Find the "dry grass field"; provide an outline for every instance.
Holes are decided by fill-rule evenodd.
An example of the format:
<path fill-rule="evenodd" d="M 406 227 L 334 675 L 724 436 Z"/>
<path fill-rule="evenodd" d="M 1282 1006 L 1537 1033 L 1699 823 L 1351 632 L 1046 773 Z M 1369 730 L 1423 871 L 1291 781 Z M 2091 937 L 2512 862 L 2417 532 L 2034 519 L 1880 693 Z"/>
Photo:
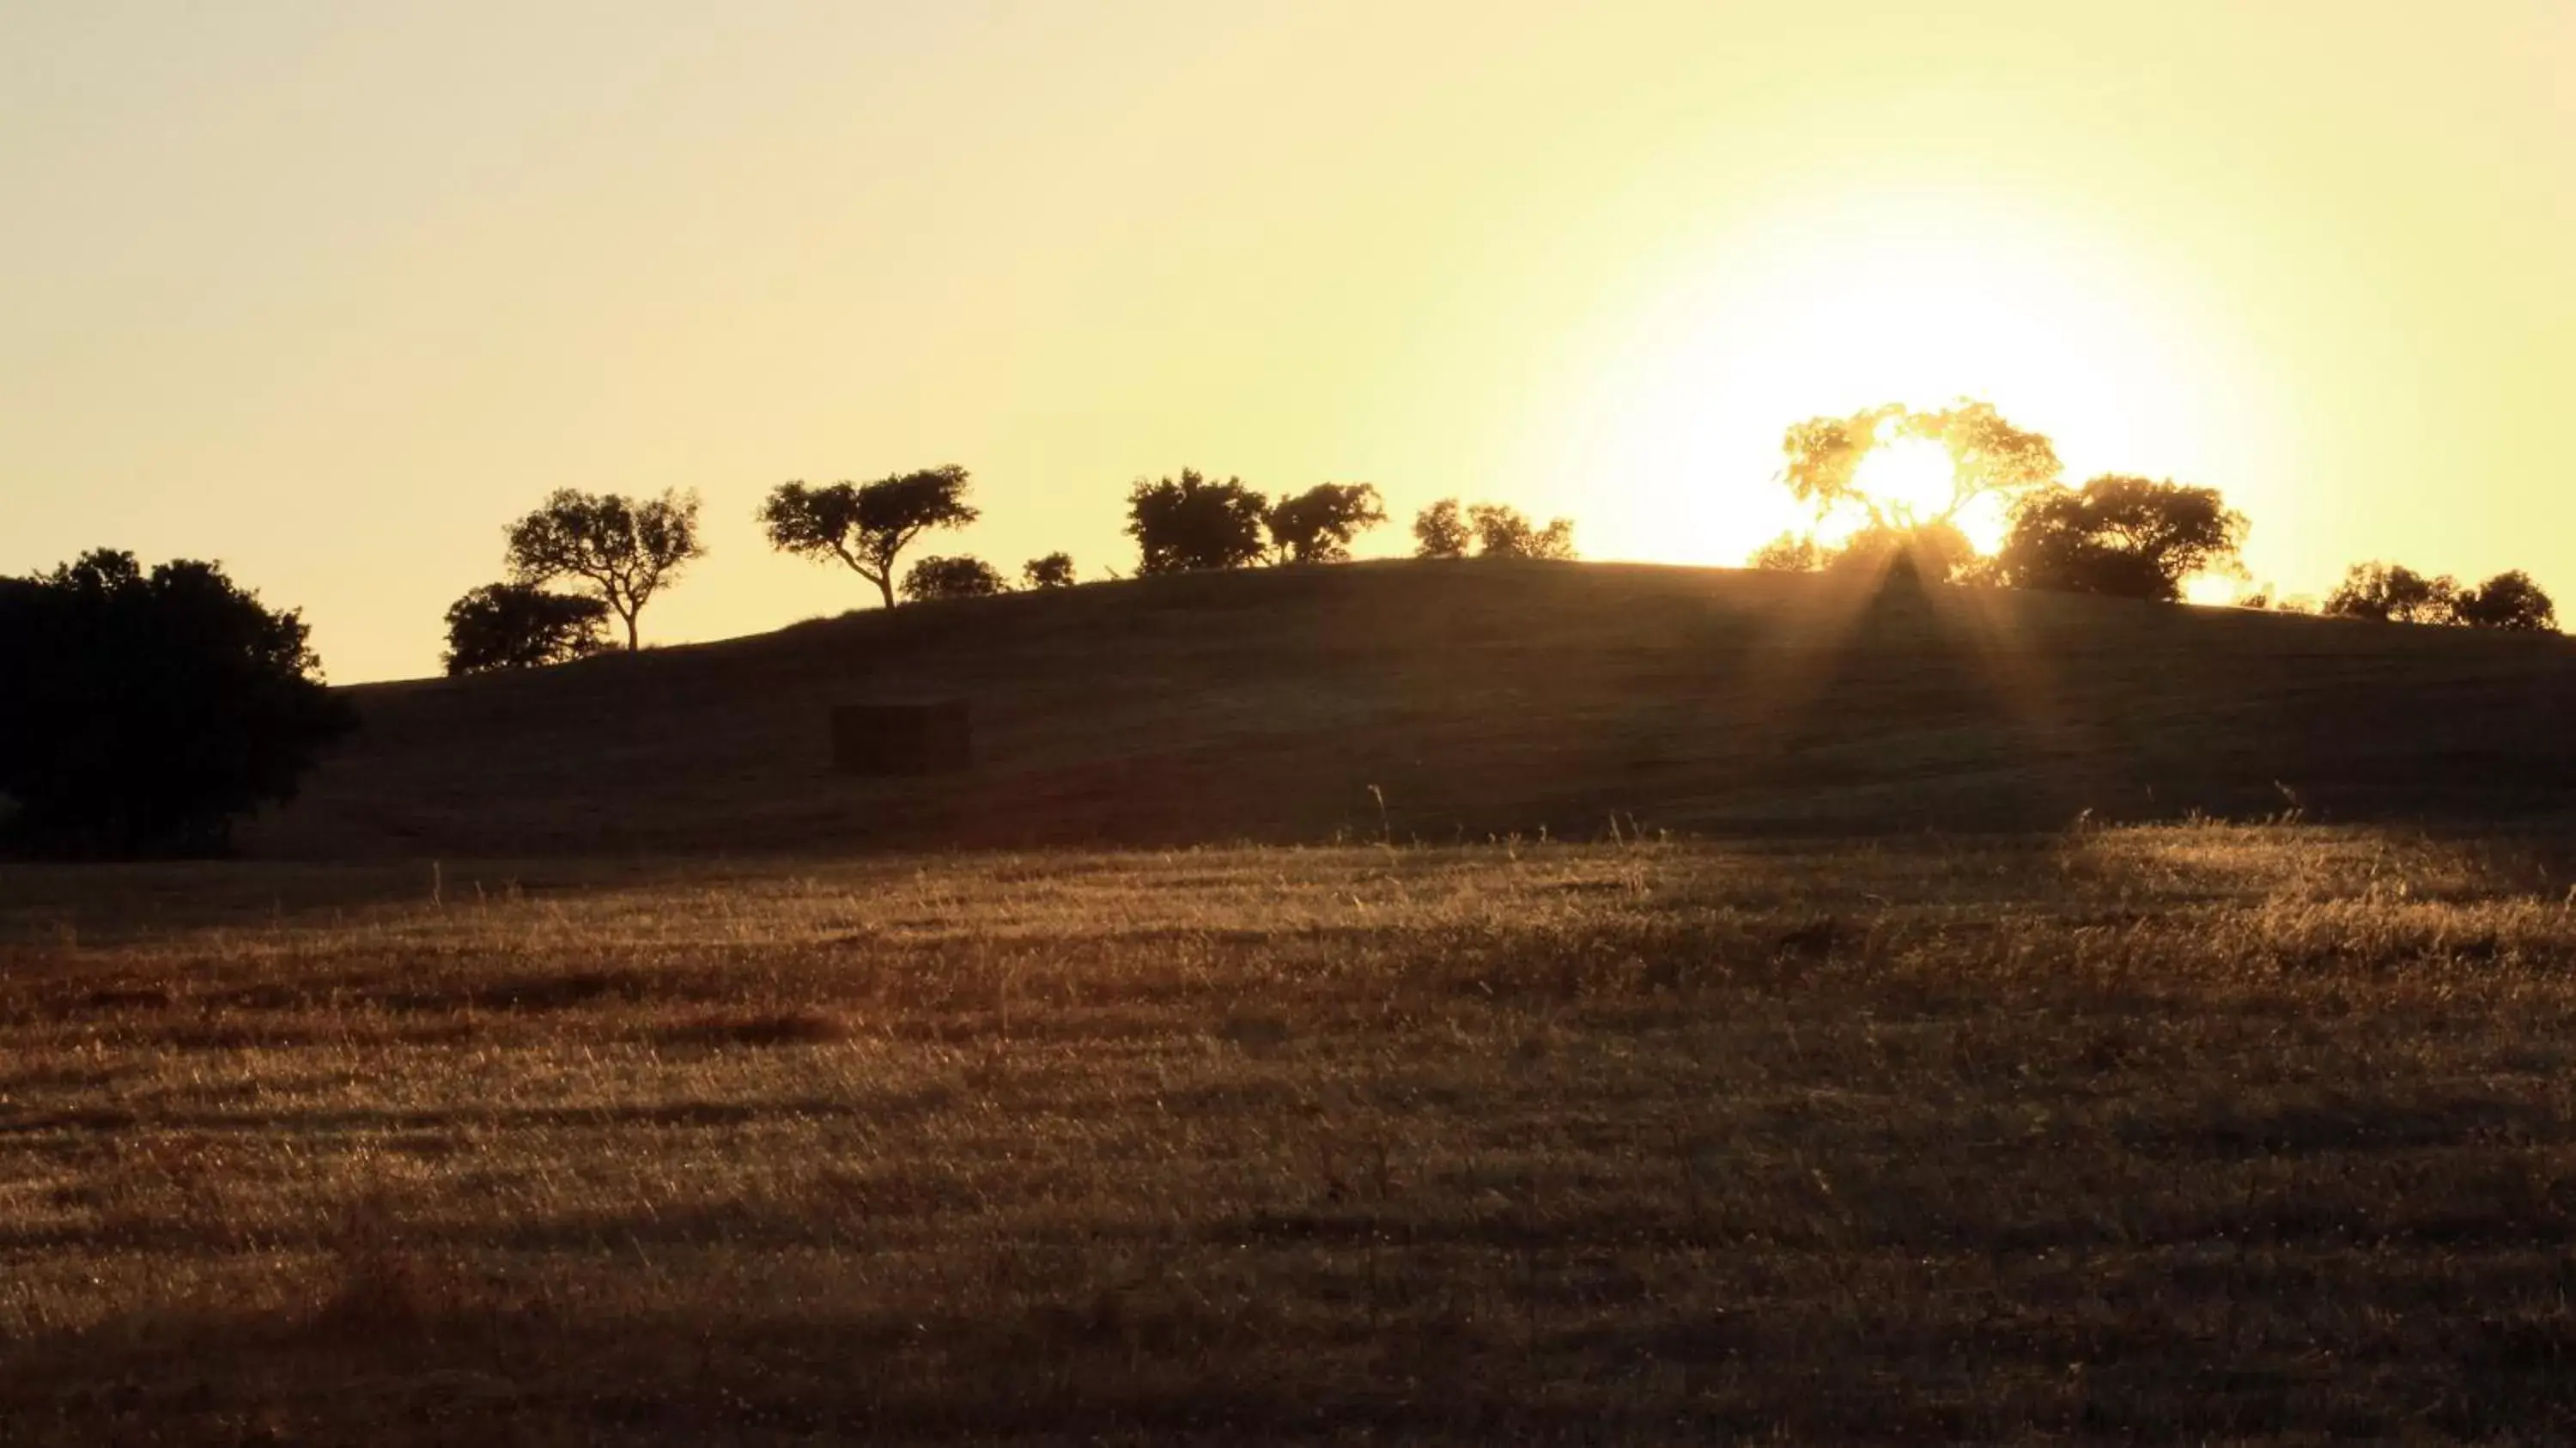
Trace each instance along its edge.
<path fill-rule="evenodd" d="M 0 872 L 0 1442 L 492 1443 L 1243 1439 L 1494 1441 L 2566 1441 L 2576 1433 L 2576 851 L 2550 836 L 2467 838 L 2375 827 L 2201 825 L 1853 843 L 1619 844 L 892 856 L 850 861 L 158 867 Z"/>

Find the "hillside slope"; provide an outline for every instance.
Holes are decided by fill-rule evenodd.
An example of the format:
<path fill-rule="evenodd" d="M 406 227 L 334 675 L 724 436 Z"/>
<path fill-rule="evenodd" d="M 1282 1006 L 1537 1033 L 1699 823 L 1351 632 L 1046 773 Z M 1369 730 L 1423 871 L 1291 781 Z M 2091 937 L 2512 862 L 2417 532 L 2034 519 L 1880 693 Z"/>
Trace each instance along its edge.
<path fill-rule="evenodd" d="M 301 802 L 246 829 L 245 848 L 266 855 L 523 855 L 1235 840 L 1605 833 L 1611 820 L 1699 832 L 2059 827 L 2088 810 L 2103 819 L 2304 809 L 2329 819 L 2482 818 L 2563 810 L 2576 776 L 2576 642 L 1948 587 L 1884 592 L 1833 579 L 1643 566 L 1392 562 L 1153 579 L 821 620 L 759 637 L 596 660 L 533 674 L 352 688 L 366 727 L 313 777 Z M 829 770 L 827 712 L 834 703 L 937 697 L 972 701 L 978 764 L 969 774 L 921 780 L 848 779 Z"/>

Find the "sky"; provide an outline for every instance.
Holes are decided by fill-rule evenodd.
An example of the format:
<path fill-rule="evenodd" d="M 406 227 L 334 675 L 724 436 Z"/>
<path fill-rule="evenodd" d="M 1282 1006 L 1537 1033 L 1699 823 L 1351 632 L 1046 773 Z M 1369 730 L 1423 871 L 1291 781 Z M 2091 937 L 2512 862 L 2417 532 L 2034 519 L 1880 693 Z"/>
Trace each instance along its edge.
<path fill-rule="evenodd" d="M 1804 417 L 1973 395 L 2056 440 L 2072 482 L 2109 470 L 2215 486 L 2252 519 L 2253 578 L 2313 594 L 2365 558 L 2476 577 L 2515 566 L 2576 595 L 2576 161 L 2576 7 L 2559 0 L 2081 4 L 1830 0 L 871 3 L 683 0 L 0 4 L 0 573 L 43 569 L 94 546 L 217 560 L 270 604 L 300 608 L 337 683 L 435 673 L 447 604 L 502 573 L 501 530 L 552 490 L 701 493 L 709 555 L 643 615 L 648 642 L 726 638 L 871 603 L 858 577 L 767 550 L 752 514 L 769 487 L 964 464 L 985 518 L 924 547 L 1003 564 L 1065 548 L 1088 578 L 1135 561 L 1121 528 L 1129 483 L 1193 467 L 1272 491 L 1369 481 L 1397 516 L 1361 553 L 1404 552 L 1411 512 L 1448 495 L 1571 516 L 1586 557 L 1731 564 L 1799 519 L 1775 479 L 1782 430 Z"/>

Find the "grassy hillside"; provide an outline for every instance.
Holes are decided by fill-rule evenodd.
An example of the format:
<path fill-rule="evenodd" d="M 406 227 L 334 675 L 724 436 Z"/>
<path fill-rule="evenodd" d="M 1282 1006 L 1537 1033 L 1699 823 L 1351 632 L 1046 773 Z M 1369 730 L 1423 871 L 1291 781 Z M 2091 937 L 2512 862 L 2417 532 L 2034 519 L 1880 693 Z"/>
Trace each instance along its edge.
<path fill-rule="evenodd" d="M 528 676 L 359 687 L 366 729 L 314 778 L 302 803 L 246 832 L 250 850 L 270 855 L 626 853 L 1261 839 L 1603 835 L 1611 822 L 1705 832 L 2058 827 L 2088 810 L 2102 820 L 2306 810 L 2318 818 L 2483 817 L 2558 809 L 2576 780 L 2576 648 L 2570 642 L 1959 588 L 1884 594 L 1836 580 L 1638 566 L 1379 563 L 1151 580 L 820 620 L 766 636 L 594 661 Z M 973 702 L 979 767 L 928 782 L 844 779 L 828 769 L 827 710 L 835 703 L 952 696 Z"/>

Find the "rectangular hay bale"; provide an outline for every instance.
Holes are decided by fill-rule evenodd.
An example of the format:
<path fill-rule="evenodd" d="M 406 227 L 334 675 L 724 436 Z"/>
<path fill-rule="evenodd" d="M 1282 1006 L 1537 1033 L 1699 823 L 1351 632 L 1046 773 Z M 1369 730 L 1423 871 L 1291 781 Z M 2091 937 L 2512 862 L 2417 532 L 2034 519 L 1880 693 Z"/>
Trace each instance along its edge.
<path fill-rule="evenodd" d="M 832 713 L 833 766 L 841 772 L 865 775 L 913 775 L 962 771 L 972 766 L 971 710 L 964 700 L 921 703 L 836 706 Z"/>

